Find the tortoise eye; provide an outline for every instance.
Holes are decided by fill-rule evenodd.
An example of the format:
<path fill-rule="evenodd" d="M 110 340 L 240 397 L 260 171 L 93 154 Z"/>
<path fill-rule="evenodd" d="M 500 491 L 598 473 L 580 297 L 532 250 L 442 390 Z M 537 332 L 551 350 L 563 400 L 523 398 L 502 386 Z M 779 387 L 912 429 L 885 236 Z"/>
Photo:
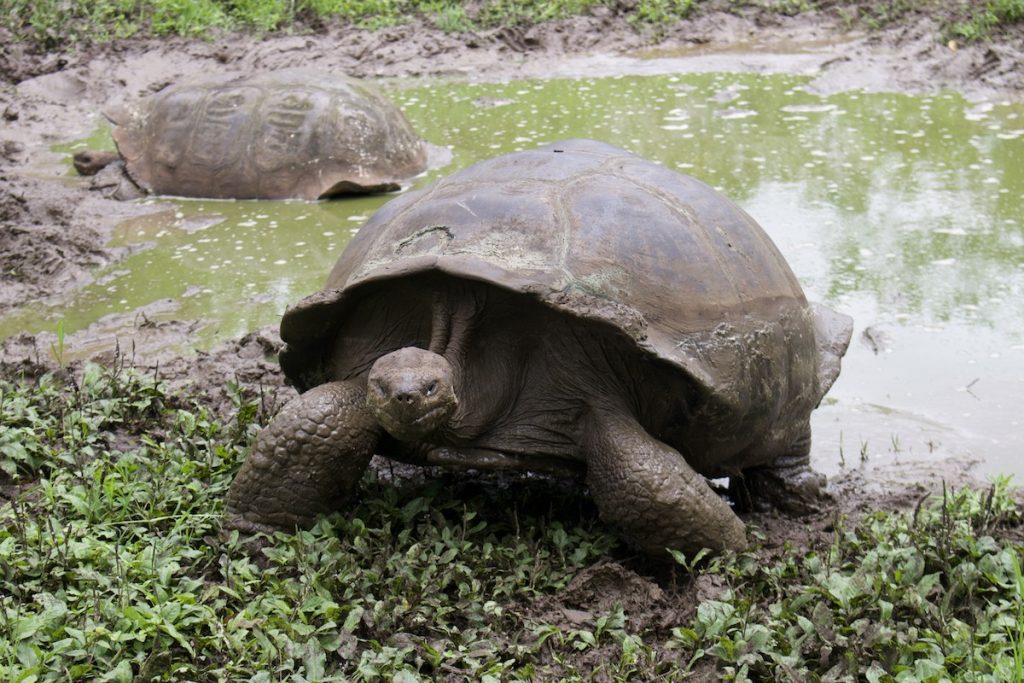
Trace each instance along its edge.
<path fill-rule="evenodd" d="M 437 381 L 433 381 L 426 389 L 426 396 L 432 396 L 436 392 L 437 386 Z"/>

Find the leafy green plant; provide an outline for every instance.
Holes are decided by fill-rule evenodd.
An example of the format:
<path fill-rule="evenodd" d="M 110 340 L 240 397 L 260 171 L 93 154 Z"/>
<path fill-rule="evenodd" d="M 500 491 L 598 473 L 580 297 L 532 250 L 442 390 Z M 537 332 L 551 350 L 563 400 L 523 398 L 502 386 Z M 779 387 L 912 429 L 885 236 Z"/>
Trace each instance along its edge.
<path fill-rule="evenodd" d="M 93 0 L 81 3 L 59 2 L 55 0 L 43 0 L 37 3 L 26 0 L 0 0 L 0 24 L 12 30 L 16 35 L 49 49 L 84 40 L 105 40 L 133 35 L 138 29 L 138 9 L 135 0 Z"/>
<path fill-rule="evenodd" d="M 1003 524 L 1021 524 L 1020 511 L 1002 480 L 987 492 L 970 490 L 947 493 L 913 513 L 873 514 L 851 526 L 839 526 L 832 547 L 803 557 L 793 552 L 766 566 L 749 553 L 733 559 L 716 557 L 705 571 L 723 577 L 728 587 L 722 595 L 699 605 L 694 623 L 672 631 L 680 647 L 693 649 L 701 658 L 713 660 L 726 679 L 809 680 L 824 673 L 846 680 L 888 681 L 919 680 L 1012 680 L 1019 661 L 1019 627 L 1024 601 L 1014 568 L 1021 548 L 998 544 L 989 534 Z"/>
<path fill-rule="evenodd" d="M 411 9 L 404 0 L 300 0 L 302 6 L 310 11 L 316 16 L 323 18 L 335 17 L 368 28 L 381 28 L 399 23 L 403 20 L 405 13 Z"/>
<path fill-rule="evenodd" d="M 499 676 L 530 658 L 529 649 L 499 635 L 519 621 L 504 607 L 560 589 L 580 567 L 605 554 L 615 541 L 588 522 L 569 530 L 549 520 L 552 496 L 543 490 L 534 495 L 458 493 L 442 482 L 398 488 L 367 479 L 364 503 L 298 534 L 276 536 L 260 556 L 266 566 L 259 570 L 235 534 L 220 535 L 221 501 L 255 431 L 249 428 L 260 411 L 241 403 L 235 426 L 225 428 L 194 400 L 169 395 L 160 381 L 89 365 L 79 382 L 69 386 L 47 377 L 31 385 L 1 384 L 5 443 L 39 444 L 4 458 L 26 477 L 39 477 L 35 489 L 0 510 L 0 665 L 12 680 L 132 680 L 133 676 L 198 680 L 301 676 L 307 679 L 367 680 L 462 668 L 479 676 Z"/>
<path fill-rule="evenodd" d="M 944 32 L 947 38 L 957 38 L 967 42 L 971 42 L 988 38 L 993 30 L 1001 26 L 1024 21 L 1024 0 L 991 0 L 984 9 L 975 13 L 967 19 L 953 23 L 947 27 Z"/>
<path fill-rule="evenodd" d="M 513 0 L 491 0 L 481 4 L 476 15 L 476 22 L 487 27 L 509 26 L 531 24 L 584 14 L 593 7 L 602 4 L 602 0 L 531 0 L 527 1 Z"/>
<path fill-rule="evenodd" d="M 634 23 L 662 25 L 671 23 L 687 17 L 693 9 L 694 0 L 639 0 L 631 18 Z"/>
<path fill-rule="evenodd" d="M 232 17 L 242 25 L 251 26 L 260 31 L 264 32 L 274 30 L 292 21 L 294 17 L 294 5 L 293 1 L 283 2 L 279 0 L 231 0 L 230 8 Z"/>
<path fill-rule="evenodd" d="M 459 33 L 478 29 L 529 25 L 588 13 L 603 5 L 655 37 L 664 35 L 672 24 L 691 15 L 699 7 L 699 0 L 639 0 L 633 5 L 604 0 L 484 0 L 478 3 L 464 3 L 453 0 L 84 0 L 75 3 L 64 0 L 0 0 L 0 23 L 18 38 L 46 49 L 65 48 L 81 42 L 102 42 L 133 35 L 177 35 L 207 37 L 220 30 L 254 30 L 258 32 L 303 30 L 335 19 L 371 29 L 397 25 L 412 16 L 420 15 L 444 31 Z M 1024 16 L 1024 0 L 991 0 L 984 10 L 964 20 L 946 25 L 943 35 L 948 39 L 976 40 L 988 37 L 995 28 L 1018 21 Z M 847 8 L 837 8 L 848 24 L 858 22 L 872 29 L 890 25 L 928 7 L 902 0 L 856 6 L 856 15 Z M 790 15 L 817 10 L 817 0 L 730 0 L 735 8 L 754 7 L 764 11 Z"/>
<path fill-rule="evenodd" d="M 433 22 L 436 27 L 444 31 L 451 33 L 460 33 L 469 31 L 473 29 L 474 23 L 468 15 L 464 6 L 460 3 L 456 4 L 446 3 L 438 3 L 435 12 Z"/>
<path fill-rule="evenodd" d="M 154 3 L 148 17 L 151 30 L 156 35 L 175 34 L 185 36 L 201 36 L 207 34 L 210 29 L 228 26 L 229 19 L 223 8 L 213 0 L 162 0 L 158 3 Z"/>
<path fill-rule="evenodd" d="M 266 415 L 266 407 L 238 385 L 230 388 L 235 414 L 220 422 L 194 394 L 170 392 L 159 379 L 126 369 L 91 365 L 73 383 L 65 373 L 25 383 L 0 381 L 0 466 L 5 477 L 22 483 L 13 499 L 0 507 L 0 669 L 5 680 L 309 680 L 339 681 L 464 679 L 475 680 L 680 680 L 697 671 L 724 680 L 1017 681 L 1024 661 L 1024 593 L 1019 544 L 1009 541 L 1021 524 L 1021 512 L 1004 481 L 985 491 L 951 491 L 904 514 L 877 513 L 837 525 L 833 541 L 808 550 L 755 550 L 737 555 L 674 554 L 684 574 L 663 582 L 665 600 L 688 600 L 698 579 L 719 588 L 690 611 L 674 607 L 646 624 L 625 604 L 607 604 L 570 623 L 557 618 L 558 595 L 609 555 L 628 562 L 578 487 L 534 479 L 512 487 L 465 476 L 433 474 L 423 483 L 377 481 L 395 476 L 387 466 L 362 481 L 361 501 L 301 532 L 264 537 L 259 547 L 220 526 L 224 493 Z"/>

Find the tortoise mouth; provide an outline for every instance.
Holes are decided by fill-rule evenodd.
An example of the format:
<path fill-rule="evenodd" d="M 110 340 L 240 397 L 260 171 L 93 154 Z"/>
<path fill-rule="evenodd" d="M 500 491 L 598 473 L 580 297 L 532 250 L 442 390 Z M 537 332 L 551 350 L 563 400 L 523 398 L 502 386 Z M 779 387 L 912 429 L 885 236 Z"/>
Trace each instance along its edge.
<path fill-rule="evenodd" d="M 386 431 L 394 437 L 401 440 L 412 440 L 421 439 L 431 434 L 448 422 L 449 418 L 454 411 L 455 400 L 446 401 L 428 409 L 424 412 L 411 413 L 406 405 L 394 400 L 385 400 L 381 402 L 376 402 L 371 399 L 370 408 Z"/>
<path fill-rule="evenodd" d="M 449 412 L 449 408 L 446 404 L 432 409 L 420 417 L 414 420 L 412 424 L 419 426 L 432 425 L 437 417 L 442 417 L 447 418 Z"/>

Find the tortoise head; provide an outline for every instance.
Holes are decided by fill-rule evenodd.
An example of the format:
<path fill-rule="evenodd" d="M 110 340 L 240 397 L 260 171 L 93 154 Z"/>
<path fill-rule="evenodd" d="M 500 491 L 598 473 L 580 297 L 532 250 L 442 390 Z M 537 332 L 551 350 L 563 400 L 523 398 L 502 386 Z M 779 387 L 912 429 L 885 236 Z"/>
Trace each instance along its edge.
<path fill-rule="evenodd" d="M 380 357 L 371 368 L 368 378 L 368 407 L 380 423 L 391 435 L 400 440 L 420 440 L 447 424 L 458 404 L 454 389 L 454 372 L 448 361 L 440 355 L 418 348 L 406 347 Z"/>
<path fill-rule="evenodd" d="M 80 175 L 87 176 L 95 175 L 101 170 L 112 163 L 119 161 L 121 157 L 117 152 L 109 151 L 83 150 L 73 154 L 73 166 Z"/>

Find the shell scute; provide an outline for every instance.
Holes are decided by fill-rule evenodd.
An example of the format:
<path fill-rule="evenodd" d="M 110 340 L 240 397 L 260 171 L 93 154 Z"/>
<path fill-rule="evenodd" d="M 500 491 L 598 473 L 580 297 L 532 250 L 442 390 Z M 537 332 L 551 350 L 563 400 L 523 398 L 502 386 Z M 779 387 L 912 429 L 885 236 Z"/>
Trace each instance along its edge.
<path fill-rule="evenodd" d="M 251 110 L 259 104 L 262 94 L 259 89 L 248 87 L 234 87 L 212 91 L 207 94 L 200 113 L 192 128 L 188 150 L 189 163 L 211 170 L 219 170 L 237 163 L 239 158 L 246 150 L 237 142 L 249 134 L 248 128 L 251 121 Z M 155 135 L 159 132 L 153 128 L 151 132 Z"/>
<path fill-rule="evenodd" d="M 254 137 L 256 142 L 253 153 L 254 164 L 261 172 L 268 173 L 309 161 L 309 150 L 319 148 L 319 144 L 312 139 L 315 133 L 315 122 L 326 113 L 332 102 L 329 94 L 316 90 L 294 88 L 281 91 L 269 90 L 261 105 L 258 118 L 259 128 Z"/>

